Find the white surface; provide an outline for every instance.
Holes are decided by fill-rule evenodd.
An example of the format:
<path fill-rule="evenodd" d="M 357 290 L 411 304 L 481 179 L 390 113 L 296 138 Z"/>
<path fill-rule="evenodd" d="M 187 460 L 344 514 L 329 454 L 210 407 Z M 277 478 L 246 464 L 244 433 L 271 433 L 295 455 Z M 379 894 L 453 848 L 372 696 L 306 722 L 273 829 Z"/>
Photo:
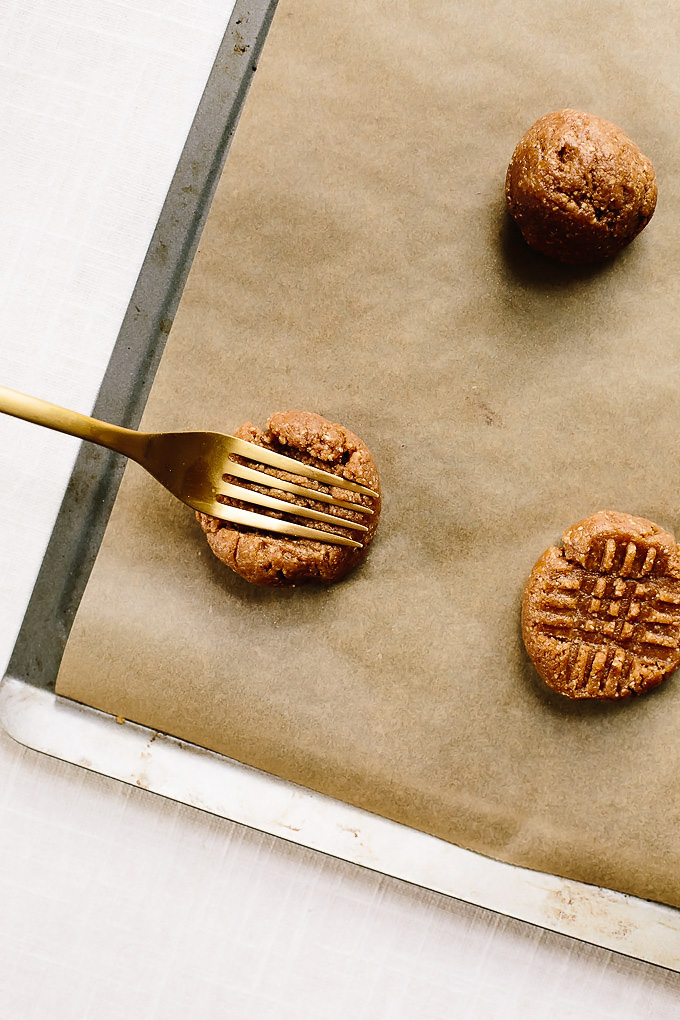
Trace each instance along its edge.
<path fill-rule="evenodd" d="M 91 409 L 168 187 L 233 6 L 232 0 L 91 0 L 0 0 L 0 197 L 0 377 L 4 385 L 86 412 Z M 77 450 L 77 441 L 1 416 L 0 421 L 0 619 L 8 640 L 0 649 L 0 668 L 17 632 Z M 39 465 L 41 498 L 32 509 L 21 499 L 26 485 L 34 496 Z"/>
<path fill-rule="evenodd" d="M 15 1020 L 234 1018 L 241 1020 L 421 1018 L 676 1018 L 680 1007 L 680 977 L 402 884 L 24 750 L 0 732 L 0 1015 Z M 90 408 L 192 117 L 232 6 L 215 0 L 13 0 L 0 0 L 0 112 L 3 128 L 0 156 L 0 381 L 85 411 Z M 74 441 L 0 418 L 0 671 L 4 671 L 75 455 Z M 23 488 L 35 486 L 37 457 L 41 464 L 41 508 L 29 513 L 20 501 Z"/>

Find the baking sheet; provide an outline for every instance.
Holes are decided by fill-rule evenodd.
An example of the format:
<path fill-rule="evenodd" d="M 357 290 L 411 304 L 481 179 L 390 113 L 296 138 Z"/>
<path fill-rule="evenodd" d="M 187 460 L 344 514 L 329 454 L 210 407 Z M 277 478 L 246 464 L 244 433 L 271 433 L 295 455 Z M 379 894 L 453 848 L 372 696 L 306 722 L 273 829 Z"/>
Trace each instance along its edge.
<path fill-rule="evenodd" d="M 677 145 L 667 115 L 678 95 L 667 40 L 677 34 L 677 17 L 666 8 L 616 10 L 617 40 L 608 37 L 611 6 L 573 7 L 565 24 L 563 5 L 525 4 L 520 11 L 410 4 L 407 9 L 357 7 L 284 3 L 279 10 L 148 405 L 144 428 L 205 427 L 225 430 L 290 405 L 319 410 L 363 435 L 381 468 L 386 509 L 367 563 L 337 588 L 270 592 L 251 588 L 213 562 L 192 517 L 134 468 L 128 471 L 63 661 L 57 690 L 500 859 L 678 904 L 676 760 L 677 697 L 672 682 L 642 701 L 622 706 L 572 705 L 545 691 L 525 658 L 519 635 L 519 594 L 534 558 L 573 520 L 605 505 L 640 513 L 678 531 L 671 469 L 678 452 L 673 330 L 677 315 L 671 252 L 677 229 Z M 640 239 L 615 262 L 592 270 L 565 270 L 528 253 L 509 226 L 502 207 L 503 171 L 516 140 L 537 115 L 564 104 L 581 107 L 619 122 L 655 162 L 660 184 L 660 211 Z"/>

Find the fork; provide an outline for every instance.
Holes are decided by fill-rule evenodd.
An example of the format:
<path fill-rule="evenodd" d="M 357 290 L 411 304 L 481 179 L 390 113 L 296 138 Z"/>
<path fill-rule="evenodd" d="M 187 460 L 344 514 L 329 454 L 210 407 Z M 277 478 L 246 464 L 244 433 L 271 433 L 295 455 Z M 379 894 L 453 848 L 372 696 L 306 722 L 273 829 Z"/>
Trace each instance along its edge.
<path fill-rule="evenodd" d="M 31 396 L 0 386 L 0 412 L 112 449 L 138 463 L 179 500 L 195 510 L 232 523 L 329 543 L 361 548 L 361 542 L 336 533 L 279 519 L 266 514 L 225 504 L 217 500 L 220 496 L 365 533 L 368 527 L 338 515 L 300 505 L 226 481 L 223 476 L 228 475 L 325 504 L 330 507 L 372 514 L 373 510 L 359 502 L 347 501 L 234 461 L 235 456 L 357 494 L 377 498 L 378 493 L 357 483 L 230 435 L 201 431 L 146 433 L 106 423 Z"/>

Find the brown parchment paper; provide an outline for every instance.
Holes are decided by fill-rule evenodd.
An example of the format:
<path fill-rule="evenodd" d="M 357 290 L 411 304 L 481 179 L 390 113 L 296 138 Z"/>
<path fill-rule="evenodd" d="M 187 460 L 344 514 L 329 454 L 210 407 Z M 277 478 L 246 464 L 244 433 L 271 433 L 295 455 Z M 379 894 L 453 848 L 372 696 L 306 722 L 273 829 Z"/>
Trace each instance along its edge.
<path fill-rule="evenodd" d="M 315 410 L 350 427 L 368 443 L 382 473 L 384 517 L 367 560 L 346 581 L 329 589 L 261 590 L 243 582 L 215 561 L 193 516 L 135 466 L 129 467 L 64 657 L 58 693 L 172 734 L 496 858 L 680 905 L 680 687 L 677 678 L 645 698 L 622 704 L 576 704 L 553 694 L 538 679 L 520 643 L 521 591 L 534 560 L 570 523 L 601 508 L 641 514 L 680 534 L 680 411 L 678 251 L 680 247 L 678 11 L 670 4 L 523 0 L 522 4 L 281 0 L 144 417 L 144 429 L 205 428 L 226 431 L 289 407 Z M 570 270 L 529 252 L 506 218 L 503 200 L 504 171 L 516 141 L 539 115 L 563 105 L 585 109 L 619 123 L 654 161 L 659 179 L 659 206 L 650 226 L 622 256 L 599 267 Z"/>

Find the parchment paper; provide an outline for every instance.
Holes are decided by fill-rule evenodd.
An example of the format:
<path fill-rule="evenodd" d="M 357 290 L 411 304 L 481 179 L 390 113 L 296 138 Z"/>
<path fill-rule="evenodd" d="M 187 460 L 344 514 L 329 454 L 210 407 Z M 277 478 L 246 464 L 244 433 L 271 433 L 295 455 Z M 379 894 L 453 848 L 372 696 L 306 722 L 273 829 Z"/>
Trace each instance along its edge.
<path fill-rule="evenodd" d="M 578 704 L 554 695 L 538 679 L 520 643 L 521 590 L 535 558 L 573 521 L 604 507 L 646 516 L 680 535 L 679 290 L 680 204 L 677 59 L 680 13 L 667 3 L 390 3 L 281 0 L 142 424 L 145 429 L 203 428 L 227 431 L 288 407 L 315 410 L 350 427 L 368 443 L 382 473 L 384 517 L 367 561 L 344 582 L 329 589 L 261 590 L 242 581 L 215 561 L 193 516 L 134 465 L 129 467 L 63 661 L 58 693 L 173 734 L 496 858 L 680 905 L 680 685 L 676 678 L 645 698 L 622 704 Z M 651 225 L 622 256 L 599 267 L 569 270 L 526 250 L 503 210 L 504 173 L 516 141 L 539 115 L 565 105 L 588 110 L 620 124 L 657 166 L 660 199 Z"/>

